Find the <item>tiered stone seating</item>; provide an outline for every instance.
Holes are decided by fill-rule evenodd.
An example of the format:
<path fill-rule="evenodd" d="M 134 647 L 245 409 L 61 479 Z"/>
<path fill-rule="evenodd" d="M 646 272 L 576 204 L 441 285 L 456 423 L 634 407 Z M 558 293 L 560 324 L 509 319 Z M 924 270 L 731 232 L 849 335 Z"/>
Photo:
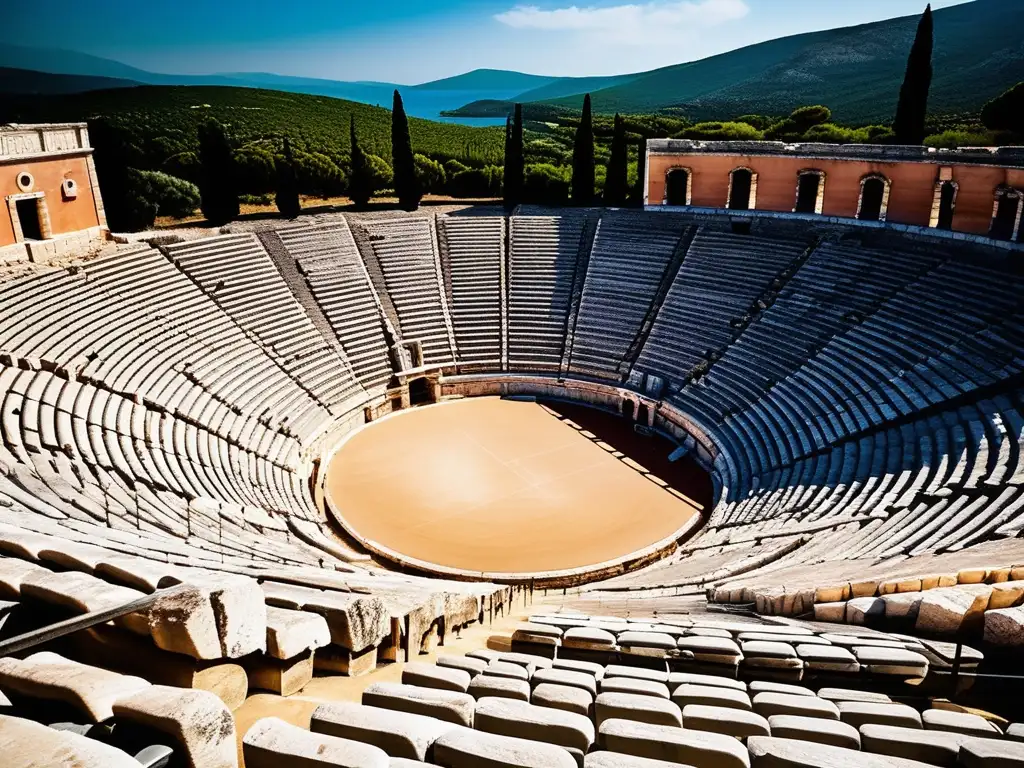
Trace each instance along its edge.
<path fill-rule="evenodd" d="M 502 339 L 503 285 L 506 220 L 502 217 L 448 216 L 438 218 L 437 222 L 444 249 L 442 256 L 445 260 L 450 283 L 451 317 L 458 353 L 459 368 L 474 371 L 494 371 L 502 368 Z"/>
<path fill-rule="evenodd" d="M 623 370 L 627 355 L 636 340 L 663 278 L 679 246 L 684 228 L 679 222 L 668 216 L 652 220 L 631 214 L 606 213 L 599 223 L 593 245 L 574 333 L 569 368 L 573 375 L 621 380 L 629 370 Z"/>
<path fill-rule="evenodd" d="M 787 269 L 808 247 L 809 243 L 786 240 L 774 240 L 702 230 L 693 240 L 636 364 L 635 369 L 661 374 L 677 386 L 683 384 L 697 365 L 711 352 L 720 353 L 737 333 L 733 323 L 749 315 L 757 299 L 782 278 Z"/>
<path fill-rule="evenodd" d="M 278 236 L 296 261 L 321 309 L 334 330 L 358 379 L 368 391 L 376 391 L 386 386 L 391 376 L 387 341 L 384 335 L 384 322 L 377 298 L 350 230 L 344 219 L 340 218 L 327 226 L 290 226 L 277 230 Z"/>
<path fill-rule="evenodd" d="M 167 246 L 166 251 L 176 266 L 192 279 L 255 341 L 304 388 L 335 415 L 340 416 L 353 407 L 361 407 L 366 397 L 365 392 L 356 380 L 350 365 L 337 348 L 328 345 L 302 308 L 259 241 L 250 235 L 229 235 Z"/>
<path fill-rule="evenodd" d="M 508 357 L 510 371 L 557 372 L 561 365 L 565 343 L 566 330 L 579 252 L 585 221 L 582 216 L 567 213 L 557 216 L 516 216 L 511 218 L 508 284 Z"/>
<path fill-rule="evenodd" d="M 403 340 L 421 342 L 425 364 L 434 365 L 453 363 L 456 357 L 451 322 L 444 297 L 439 258 L 436 249 L 432 219 L 420 216 L 366 221 L 362 224 L 374 253 L 381 267 L 388 293 L 397 311 L 400 325 L 399 332 Z"/>

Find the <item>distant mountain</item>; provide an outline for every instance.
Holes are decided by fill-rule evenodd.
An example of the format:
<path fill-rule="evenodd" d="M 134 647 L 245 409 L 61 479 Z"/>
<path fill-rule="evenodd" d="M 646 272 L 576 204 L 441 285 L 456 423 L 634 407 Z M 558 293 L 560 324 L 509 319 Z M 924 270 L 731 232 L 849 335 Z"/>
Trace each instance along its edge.
<path fill-rule="evenodd" d="M 549 83 L 517 95 L 516 100 L 522 102 L 534 102 L 551 100 L 571 96 L 576 96 L 578 102 L 583 94 L 613 87 L 627 84 L 642 76 L 643 73 L 612 76 L 578 77 L 569 77 L 557 78 Z"/>
<path fill-rule="evenodd" d="M 441 90 L 506 92 L 517 94 L 547 85 L 559 79 L 554 77 L 533 75 L 514 71 L 487 69 L 477 69 L 466 73 L 417 85 L 415 89 L 437 91 Z"/>
<path fill-rule="evenodd" d="M 117 78 L 94 76 L 68 75 L 57 75 L 21 69 L 0 67 L 0 93 L 12 94 L 65 95 L 103 89 L 124 88 L 138 86 L 139 82 Z"/>
<path fill-rule="evenodd" d="M 777 39 L 691 63 L 662 68 L 636 77 L 632 81 L 591 93 L 596 112 L 649 112 L 674 108 L 695 119 L 723 119 L 747 113 L 782 115 L 801 105 L 823 104 L 831 108 L 837 121 L 849 123 L 887 122 L 893 114 L 918 19 L 917 15 L 857 26 Z M 977 111 L 987 101 L 1024 78 L 1024 0 L 979 0 L 935 11 L 935 71 L 929 110 L 935 115 Z M 578 108 L 577 97 L 547 99 L 553 105 Z"/>

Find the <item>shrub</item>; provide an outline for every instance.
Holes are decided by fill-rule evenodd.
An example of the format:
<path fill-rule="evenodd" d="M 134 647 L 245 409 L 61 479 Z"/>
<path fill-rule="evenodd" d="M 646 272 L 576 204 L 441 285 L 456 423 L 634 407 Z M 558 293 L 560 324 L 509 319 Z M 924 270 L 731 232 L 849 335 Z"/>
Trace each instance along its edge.
<path fill-rule="evenodd" d="M 989 146 L 992 142 L 992 138 L 989 134 L 955 130 L 948 130 L 938 134 L 930 136 L 925 139 L 925 146 L 936 148 L 943 148 L 952 149 L 967 146 Z"/>
<path fill-rule="evenodd" d="M 376 155 L 367 154 L 366 159 L 372 185 L 375 191 L 385 189 L 391 186 L 393 179 L 393 173 L 390 165 L 382 158 Z"/>
<path fill-rule="evenodd" d="M 238 176 L 238 191 L 242 193 L 259 195 L 272 191 L 275 185 L 276 171 L 274 154 L 265 149 L 257 147 L 247 147 L 233 153 Z"/>
<path fill-rule="evenodd" d="M 547 205 L 565 205 L 568 200 L 570 182 L 565 169 L 548 164 L 537 164 L 526 167 L 524 187 L 524 201 L 533 203 Z"/>
<path fill-rule="evenodd" d="M 440 194 L 445 190 L 446 174 L 442 164 L 422 154 L 414 154 L 415 171 L 419 186 L 422 192 Z"/>
<path fill-rule="evenodd" d="M 1021 82 L 986 104 L 983 109 L 981 115 L 982 122 L 987 128 L 1012 131 L 1024 131 L 1024 82 Z"/>
<path fill-rule="evenodd" d="M 198 187 L 190 182 L 158 171 L 135 171 L 131 173 L 135 180 L 135 192 L 154 206 L 156 215 L 164 215 L 179 219 L 193 215 L 200 204 L 200 195 Z"/>
<path fill-rule="evenodd" d="M 764 138 L 762 132 L 747 123 L 733 122 L 707 122 L 697 124 L 690 128 L 683 131 L 681 137 L 687 139 L 717 141 L 756 141 Z"/>
<path fill-rule="evenodd" d="M 325 197 L 344 194 L 346 188 L 346 177 L 342 170 L 326 155 L 318 153 L 294 153 L 294 161 L 295 173 L 300 193 Z"/>
<path fill-rule="evenodd" d="M 454 159 L 448 159 L 443 166 L 447 179 L 451 179 L 455 175 L 463 171 L 468 170 L 468 166 Z"/>
<path fill-rule="evenodd" d="M 199 176 L 199 160 L 197 154 L 193 152 L 183 152 L 169 157 L 163 164 L 163 171 L 172 176 L 189 181 L 193 183 L 197 183 Z"/>
<path fill-rule="evenodd" d="M 745 123 L 752 126 L 758 130 L 763 131 L 772 126 L 776 121 L 775 119 L 767 116 L 757 115 L 744 115 L 736 118 L 734 122 L 741 123 Z"/>
<path fill-rule="evenodd" d="M 454 197 L 467 198 L 497 197 L 501 191 L 502 169 L 496 166 L 486 166 L 482 168 L 468 168 L 455 174 L 449 178 L 446 188 L 448 194 Z"/>

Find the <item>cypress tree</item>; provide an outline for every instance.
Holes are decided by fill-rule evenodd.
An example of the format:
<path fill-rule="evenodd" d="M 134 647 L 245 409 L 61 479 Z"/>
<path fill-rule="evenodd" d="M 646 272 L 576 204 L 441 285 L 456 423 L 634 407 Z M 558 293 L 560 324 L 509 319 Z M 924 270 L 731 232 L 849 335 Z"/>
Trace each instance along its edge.
<path fill-rule="evenodd" d="M 301 213 L 301 206 L 292 150 L 289 139 L 285 137 L 283 147 L 283 156 L 275 159 L 275 164 L 277 181 L 276 186 L 276 204 L 279 211 L 285 218 L 294 219 Z"/>
<path fill-rule="evenodd" d="M 350 117 L 350 147 L 351 165 L 348 189 L 349 196 L 358 209 L 365 208 L 374 192 L 371 173 L 365 154 L 359 144 L 356 131 L 354 115 Z"/>
<path fill-rule="evenodd" d="M 932 81 L 933 23 L 931 7 L 929 3 L 919 22 L 915 39 L 908 60 L 906 72 L 893 125 L 894 141 L 899 144 L 918 145 L 922 144 L 926 136 L 925 123 L 930 86 Z"/>
<path fill-rule="evenodd" d="M 637 173 L 635 183 L 630 193 L 630 197 L 628 202 L 631 207 L 643 208 L 644 202 L 644 195 L 646 152 L 646 138 L 641 138 L 637 143 Z"/>
<path fill-rule="evenodd" d="M 225 224 L 237 218 L 240 210 L 237 188 L 237 172 L 235 160 L 224 126 L 211 118 L 198 128 L 200 169 L 199 174 L 199 186 L 201 197 L 201 209 L 208 222 L 215 226 Z"/>
<path fill-rule="evenodd" d="M 628 147 L 624 122 L 617 112 L 614 121 L 614 128 L 605 184 L 604 205 L 612 207 L 621 207 L 625 205 L 629 191 L 628 184 Z"/>
<path fill-rule="evenodd" d="M 415 211 L 418 207 L 422 194 L 416 175 L 414 157 L 408 121 L 400 93 L 396 88 L 394 95 L 391 138 L 392 146 L 392 157 L 395 192 L 403 209 L 409 211 Z"/>
<path fill-rule="evenodd" d="M 573 152 L 571 200 L 574 206 L 588 206 L 593 203 L 595 186 L 595 155 L 593 125 L 590 93 L 585 95 L 580 124 L 576 133 Z"/>
<path fill-rule="evenodd" d="M 514 112 L 514 116 L 507 124 L 505 155 L 505 163 L 503 177 L 504 206 L 510 211 L 522 202 L 525 166 L 523 128 L 522 105 L 517 103 Z"/>

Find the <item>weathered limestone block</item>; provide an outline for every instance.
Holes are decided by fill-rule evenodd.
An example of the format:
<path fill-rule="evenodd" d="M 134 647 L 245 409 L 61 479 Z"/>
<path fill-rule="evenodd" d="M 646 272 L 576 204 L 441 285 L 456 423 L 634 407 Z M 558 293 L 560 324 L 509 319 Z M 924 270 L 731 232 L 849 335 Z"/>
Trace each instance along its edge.
<path fill-rule="evenodd" d="M 746 750 L 738 740 L 733 737 L 702 731 L 616 719 L 608 719 L 600 725 L 598 741 L 604 749 L 635 756 L 684 764 L 698 768 L 749 768 L 750 764 Z"/>
<path fill-rule="evenodd" d="M 863 625 L 871 623 L 885 615 L 885 603 L 881 598 L 873 597 L 861 597 L 852 599 L 846 603 L 846 623 L 856 625 Z"/>
<path fill-rule="evenodd" d="M 886 620 L 899 620 L 916 622 L 923 597 L 923 592 L 897 592 L 884 595 L 880 598 L 884 605 L 884 612 Z"/>
<path fill-rule="evenodd" d="M 824 699 L 838 703 L 843 701 L 881 703 L 891 703 L 891 699 L 887 694 L 853 689 L 831 688 L 822 688 L 817 693 L 818 697 Z"/>
<path fill-rule="evenodd" d="M 989 601 L 988 610 L 1008 608 L 1021 605 L 1024 600 L 1024 581 L 1009 581 L 992 585 L 993 591 Z"/>
<path fill-rule="evenodd" d="M 1018 742 L 1024 742 L 1024 723 L 1014 723 L 1009 725 L 1006 731 L 1005 735 L 1007 739 Z"/>
<path fill-rule="evenodd" d="M 749 695 L 745 692 L 714 686 L 705 686 L 685 684 L 676 688 L 672 694 L 671 700 L 681 708 L 694 704 L 749 711 L 751 710 L 751 701 Z"/>
<path fill-rule="evenodd" d="M 613 664 L 606 667 L 604 678 L 624 677 L 658 682 L 667 683 L 670 675 L 667 671 Z"/>
<path fill-rule="evenodd" d="M 139 762 L 120 750 L 74 733 L 56 730 L 32 721 L 0 714 L 0 751 L 4 768 L 50 768 L 54 766 L 73 768 L 139 768 Z"/>
<path fill-rule="evenodd" d="M 994 645 L 1007 646 L 1024 646 L 1024 607 L 1009 608 L 987 611 L 984 618 L 984 637 L 985 641 Z"/>
<path fill-rule="evenodd" d="M 32 562 L 12 557 L 0 557 L 0 600 L 19 600 L 21 592 L 21 586 L 26 577 L 38 573 L 48 573 L 46 569 Z"/>
<path fill-rule="evenodd" d="M 857 728 L 869 724 L 877 724 L 903 728 L 922 728 L 921 715 L 913 708 L 903 704 L 854 701 L 844 701 L 837 704 L 841 721 Z"/>
<path fill-rule="evenodd" d="M 815 696 L 815 693 L 811 690 L 802 686 L 795 685 L 762 680 L 755 680 L 750 682 L 748 689 L 750 695 L 754 695 L 765 692 L 804 696 Z"/>
<path fill-rule="evenodd" d="M 693 704 L 683 707 L 683 728 L 704 731 L 742 738 L 753 736 L 769 736 L 771 732 L 768 720 L 754 712 L 722 707 Z"/>
<path fill-rule="evenodd" d="M 523 623 L 518 626 L 512 636 L 512 644 L 518 643 L 557 646 L 561 644 L 563 630 L 555 626 L 543 624 Z"/>
<path fill-rule="evenodd" d="M 836 623 L 841 623 L 845 622 L 846 610 L 847 603 L 843 601 L 819 603 L 814 604 L 814 621 Z"/>
<path fill-rule="evenodd" d="M 273 607 L 266 607 L 267 621 L 267 654 L 277 659 L 290 659 L 311 650 L 323 647 L 330 643 L 330 633 L 326 620 L 318 614 Z"/>
<path fill-rule="evenodd" d="M 297 727 L 277 718 L 269 717 L 256 721 L 243 737 L 243 755 L 247 768 L 280 768 L 284 766 L 299 768 L 337 767 L 342 768 L 389 768 L 390 762 L 386 753 L 377 747 L 342 738 L 316 733 Z"/>
<path fill-rule="evenodd" d="M 493 697 L 506 698 L 529 702 L 531 697 L 530 683 L 524 680 L 505 677 L 498 677 L 485 674 L 480 674 L 472 679 L 468 688 L 468 693 L 478 700 L 485 697 Z"/>
<path fill-rule="evenodd" d="M 525 681 L 530 679 L 530 672 L 529 668 L 512 663 L 501 661 L 492 661 L 483 673 L 493 677 L 505 677 Z"/>
<path fill-rule="evenodd" d="M 330 628 L 332 643 L 357 653 L 371 647 L 376 647 L 391 631 L 391 615 L 384 602 L 378 597 L 334 591 L 330 592 L 264 581 L 262 588 L 268 605 L 317 613 L 326 619 Z"/>
<path fill-rule="evenodd" d="M 426 689 L 394 683 L 372 683 L 363 692 L 362 703 L 369 706 L 427 716 L 472 728 L 476 702 L 470 694 L 434 689 Z"/>
<path fill-rule="evenodd" d="M 830 603 L 845 602 L 850 599 L 851 591 L 849 582 L 834 585 L 817 587 L 815 590 L 815 604 L 822 603 Z"/>
<path fill-rule="evenodd" d="M 962 712 L 956 712 L 939 709 L 928 709 L 921 714 L 924 730 L 964 734 L 965 735 L 986 738 L 997 738 L 1003 735 L 1001 730 L 993 723 L 978 715 Z"/>
<path fill-rule="evenodd" d="M 791 739 L 856 750 L 861 749 L 861 741 L 859 731 L 851 725 L 837 721 L 825 720 L 820 718 L 791 715 L 772 715 L 768 720 L 772 737 Z"/>
<path fill-rule="evenodd" d="M 558 746 L 464 729 L 452 731 L 440 737 L 434 745 L 434 763 L 451 768 L 576 768 L 577 763 L 568 750 Z"/>
<path fill-rule="evenodd" d="M 616 639 L 615 635 L 605 630 L 593 627 L 575 627 L 565 631 L 562 638 L 562 647 L 582 650 L 609 651 L 616 647 Z"/>
<path fill-rule="evenodd" d="M 584 768 L 678 768 L 678 763 L 639 757 L 604 751 L 599 751 L 586 755 L 584 762 Z"/>
<path fill-rule="evenodd" d="M 500 698 L 484 698 L 478 701 L 474 724 L 475 729 L 490 733 L 543 742 L 578 750 L 584 754 L 589 750 L 595 739 L 594 723 L 586 716 L 555 709 L 537 706 L 523 702 Z"/>
<path fill-rule="evenodd" d="M 155 729 L 173 738 L 184 749 L 190 768 L 238 768 L 235 724 L 232 713 L 217 696 L 207 691 L 189 690 L 159 686 L 151 686 L 134 694 L 121 697 L 114 703 L 113 714 L 123 721 L 133 722 Z"/>
<path fill-rule="evenodd" d="M 674 691 L 680 685 L 716 686 L 744 692 L 748 689 L 746 684 L 737 680 L 721 676 L 680 672 L 670 672 L 668 682 L 670 689 Z"/>
<path fill-rule="evenodd" d="M 589 674 L 598 680 L 603 679 L 605 672 L 605 666 L 592 662 L 556 658 L 553 660 L 552 669 L 561 669 L 574 672 L 583 672 Z"/>
<path fill-rule="evenodd" d="M 923 678 L 927 676 L 929 667 L 927 658 L 920 654 L 903 648 L 871 647 L 854 647 L 853 652 L 859 662 L 865 669 L 874 674 L 883 674 L 917 678 Z"/>
<path fill-rule="evenodd" d="M 462 670 L 438 666 L 431 664 L 414 662 L 405 665 L 402 672 L 402 684 L 465 693 L 468 689 L 471 679 L 470 674 Z"/>
<path fill-rule="evenodd" d="M 317 707 L 312 714 L 310 728 L 313 732 L 362 742 L 379 748 L 392 757 L 426 761 L 433 745 L 440 736 L 458 727 L 437 718 L 346 702 L 331 702 Z"/>
<path fill-rule="evenodd" d="M 582 715 L 588 715 L 594 699 L 592 694 L 580 688 L 550 683 L 541 683 L 534 688 L 530 697 L 530 702 L 535 705 L 557 709 Z"/>
<path fill-rule="evenodd" d="M 254 654 L 242 660 L 251 688 L 268 691 L 286 697 L 297 693 L 312 681 L 314 670 L 314 656 L 311 650 L 284 660 L 267 655 Z"/>
<path fill-rule="evenodd" d="M 594 676 L 585 672 L 552 668 L 537 670 L 530 680 L 531 686 L 537 686 L 545 683 L 578 688 L 587 692 L 592 700 L 597 694 L 597 688 L 598 682 Z"/>
<path fill-rule="evenodd" d="M 770 717 L 774 715 L 795 715 L 803 717 L 820 718 L 826 720 L 839 720 L 839 710 L 834 703 L 820 699 L 803 696 L 782 694 L 765 692 L 757 694 L 753 697 L 752 706 L 755 712 L 765 717 Z"/>
<path fill-rule="evenodd" d="M 112 717 L 112 707 L 118 698 L 135 693 L 151 686 L 146 680 L 77 663 L 50 652 L 40 652 L 21 660 L 10 657 L 0 659 L 0 689 L 11 695 L 18 695 L 36 699 L 58 701 L 70 705 L 94 722 L 100 722 Z"/>
<path fill-rule="evenodd" d="M 922 599 L 916 625 L 917 632 L 929 634 L 952 634 L 981 627 L 992 592 L 992 587 L 982 584 L 976 584 L 930 590 L 922 593 Z"/>
<path fill-rule="evenodd" d="M 467 656 L 447 655 L 439 655 L 436 660 L 437 666 L 466 671 L 472 678 L 484 672 L 488 664 L 482 660 L 473 658 Z"/>
<path fill-rule="evenodd" d="M 359 652 L 354 652 L 341 646 L 332 643 L 319 649 L 314 656 L 314 669 L 325 674 L 355 677 L 370 673 L 376 668 L 378 657 L 378 647 L 371 647 Z"/>
<path fill-rule="evenodd" d="M 74 571 L 58 572 L 41 570 L 25 575 L 21 585 L 22 600 L 34 600 L 54 606 L 73 614 L 82 614 L 115 608 L 142 598 L 145 594 L 135 590 L 110 584 L 88 574 Z M 145 614 L 137 612 L 117 618 L 115 624 L 147 638 L 150 634 L 148 620 Z"/>
<path fill-rule="evenodd" d="M 659 682 L 618 677 L 620 678 L 602 679 L 600 687 L 602 693 L 607 692 L 630 693 L 634 694 L 652 696 L 668 700 L 670 696 L 668 686 Z"/>
<path fill-rule="evenodd" d="M 753 768 L 821 768 L 826 765 L 830 768 L 927 768 L 926 763 L 898 758 L 867 754 L 863 752 L 826 745 L 774 737 L 752 737 L 747 743 Z"/>
<path fill-rule="evenodd" d="M 963 744 L 958 758 L 960 765 L 964 768 L 1024 768 L 1024 743 L 1003 739 L 971 739 Z"/>
<path fill-rule="evenodd" d="M 595 703 L 595 714 L 598 727 L 605 721 L 611 719 L 621 719 L 656 725 L 682 726 L 682 716 L 680 707 L 674 702 L 647 696 L 623 693 L 602 693 L 597 696 Z"/>
<path fill-rule="evenodd" d="M 677 643 L 677 648 L 682 651 L 688 651 L 692 653 L 695 660 L 703 663 L 734 665 L 743 657 L 739 645 L 731 639 L 718 637 L 696 636 L 680 638 Z"/>

